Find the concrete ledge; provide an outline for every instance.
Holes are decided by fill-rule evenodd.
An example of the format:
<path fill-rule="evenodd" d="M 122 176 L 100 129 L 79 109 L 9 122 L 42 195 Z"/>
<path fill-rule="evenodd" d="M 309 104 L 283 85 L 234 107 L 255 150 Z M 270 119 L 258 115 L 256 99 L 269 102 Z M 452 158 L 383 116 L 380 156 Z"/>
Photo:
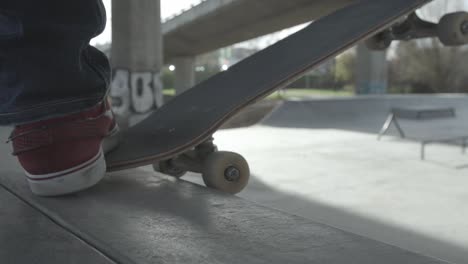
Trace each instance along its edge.
<path fill-rule="evenodd" d="M 141 169 L 120 172 L 112 175 L 96 187 L 83 193 L 60 198 L 50 199 L 33 196 L 28 189 L 21 174 L 14 171 L 1 171 L 0 184 L 21 197 L 76 235 L 121 263 L 298 263 L 326 263 L 330 264 L 345 263 L 414 263 L 444 263 L 439 261 L 304 219 L 260 206 L 235 197 L 216 192 L 196 185 L 163 177 L 157 177 Z"/>
<path fill-rule="evenodd" d="M 57 225 L 53 221 L 13 195 L 0 186 L 0 263 L 48 263 L 52 264 L 75 263 L 111 264 L 115 262 L 104 256 L 94 248 Z"/>

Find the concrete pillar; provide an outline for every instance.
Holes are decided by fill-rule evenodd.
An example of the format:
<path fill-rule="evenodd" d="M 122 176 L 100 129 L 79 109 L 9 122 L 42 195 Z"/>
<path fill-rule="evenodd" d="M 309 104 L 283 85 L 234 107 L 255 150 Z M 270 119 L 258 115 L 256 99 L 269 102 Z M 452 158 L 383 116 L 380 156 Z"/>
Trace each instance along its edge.
<path fill-rule="evenodd" d="M 163 63 L 161 19 L 160 16 L 160 0 L 112 0 L 112 39 L 111 62 L 114 71 L 111 89 L 111 96 L 113 100 L 114 111 L 118 114 L 122 115 L 145 114 L 156 108 L 160 107 L 163 103 L 162 84 L 160 78 L 160 73 Z"/>
<path fill-rule="evenodd" d="M 180 94 L 189 89 L 195 85 L 195 57 L 179 57 L 174 59 L 175 73 L 175 86 L 176 94 Z"/>
<path fill-rule="evenodd" d="M 386 58 L 386 51 L 372 51 L 368 49 L 364 44 L 359 44 L 357 48 L 356 75 L 356 94 L 383 94 L 387 93 L 388 83 L 388 64 Z"/>

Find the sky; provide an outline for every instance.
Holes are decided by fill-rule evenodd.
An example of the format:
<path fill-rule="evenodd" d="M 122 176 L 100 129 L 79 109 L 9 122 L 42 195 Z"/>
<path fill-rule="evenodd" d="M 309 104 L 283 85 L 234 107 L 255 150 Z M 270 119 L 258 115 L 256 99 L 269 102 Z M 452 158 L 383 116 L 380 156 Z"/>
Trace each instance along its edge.
<path fill-rule="evenodd" d="M 195 5 L 201 2 L 201 0 L 161 0 L 161 16 L 163 20 L 172 16 L 178 14 L 183 10 L 188 9 L 193 5 Z M 108 19 L 106 29 L 101 35 L 96 38 L 92 40 L 92 44 L 97 44 L 97 43 L 101 44 L 105 43 L 110 42 L 111 38 L 111 0 L 103 0 L 104 4 L 106 7 Z"/>

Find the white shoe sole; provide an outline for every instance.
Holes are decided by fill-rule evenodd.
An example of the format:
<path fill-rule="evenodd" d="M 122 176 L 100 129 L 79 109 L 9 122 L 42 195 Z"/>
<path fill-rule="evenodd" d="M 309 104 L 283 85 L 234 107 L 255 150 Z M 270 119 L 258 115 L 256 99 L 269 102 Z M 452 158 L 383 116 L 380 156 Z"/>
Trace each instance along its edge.
<path fill-rule="evenodd" d="M 31 190 L 34 194 L 41 196 L 56 196 L 74 193 L 88 188 L 95 185 L 105 176 L 106 170 L 106 164 L 103 151 L 101 146 L 99 153 L 94 157 L 88 161 L 80 165 L 60 172 L 43 175 L 32 175 L 26 172 L 26 176 Z"/>

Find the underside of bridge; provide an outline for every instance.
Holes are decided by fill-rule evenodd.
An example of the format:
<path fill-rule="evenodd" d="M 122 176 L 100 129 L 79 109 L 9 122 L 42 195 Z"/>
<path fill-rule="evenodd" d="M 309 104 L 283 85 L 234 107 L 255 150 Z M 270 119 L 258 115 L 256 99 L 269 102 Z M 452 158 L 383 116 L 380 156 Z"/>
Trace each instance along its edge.
<path fill-rule="evenodd" d="M 195 56 L 237 43 L 315 20 L 356 1 L 357 0 L 258 0 L 254 1 L 244 0 L 208 0 L 166 21 L 162 25 L 159 20 L 160 14 L 160 1 L 144 0 L 134 2 L 129 1 L 113 0 L 113 27 L 112 63 L 115 70 L 111 94 L 117 103 L 116 112 L 122 115 L 129 113 L 146 113 L 151 110 L 160 107 L 163 102 L 161 78 L 159 74 L 163 64 L 175 64 L 175 89 L 179 94 L 195 85 Z M 387 84 L 386 77 L 386 60 L 384 52 L 371 52 L 364 48 L 358 51 L 359 58 L 357 68 L 362 69 L 357 71 L 359 84 L 364 86 L 358 93 L 385 93 Z M 319 35 L 316 41 L 321 41 Z"/>

